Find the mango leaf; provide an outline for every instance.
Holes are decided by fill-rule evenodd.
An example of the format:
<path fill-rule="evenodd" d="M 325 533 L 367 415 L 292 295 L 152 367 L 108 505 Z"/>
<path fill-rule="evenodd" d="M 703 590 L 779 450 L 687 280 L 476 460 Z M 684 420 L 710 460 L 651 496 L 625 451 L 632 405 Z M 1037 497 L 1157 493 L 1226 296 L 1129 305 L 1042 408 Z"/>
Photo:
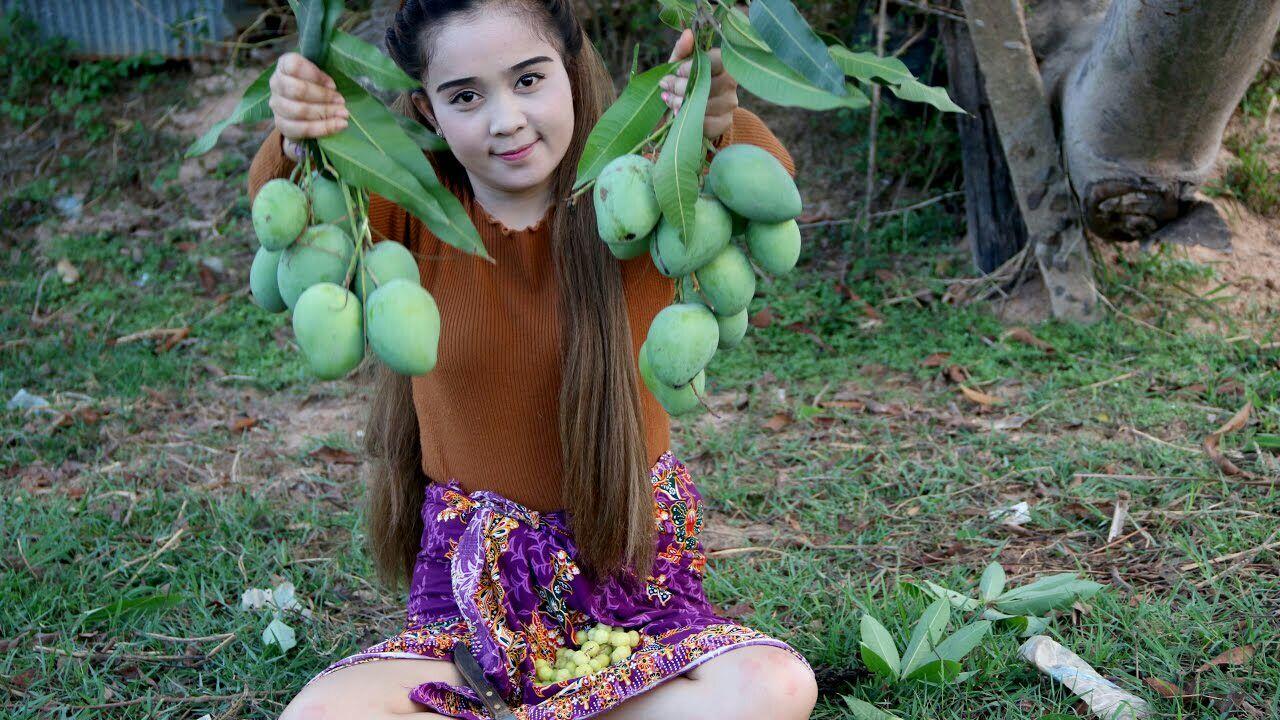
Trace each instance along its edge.
<path fill-rule="evenodd" d="M 283 653 L 297 645 L 295 631 L 277 617 L 265 628 L 262 634 L 263 645 L 277 645 Z"/>
<path fill-rule="evenodd" d="M 714 14 L 719 23 L 722 36 L 726 42 L 737 46 L 770 52 L 770 48 L 763 40 L 752 26 L 746 14 L 734 7 L 724 4 L 718 4 Z"/>
<path fill-rule="evenodd" d="M 335 31 L 329 46 L 323 69 L 331 74 L 335 70 L 340 71 L 352 78 L 366 78 L 376 87 L 384 91 L 411 91 L 421 87 L 420 82 L 406 74 L 389 58 L 384 55 L 374 46 L 343 31 Z"/>
<path fill-rule="evenodd" d="M 864 614 L 861 621 L 860 636 L 860 653 L 864 662 L 873 672 L 894 680 L 898 680 L 900 659 L 896 645 L 888 632 L 881 623 L 869 614 Z"/>
<path fill-rule="evenodd" d="M 441 152 L 449 149 L 447 142 L 440 136 L 429 130 L 413 119 L 398 113 L 392 113 L 400 127 L 419 148 L 425 150 L 433 152 Z"/>
<path fill-rule="evenodd" d="M 662 7 L 659 13 L 659 18 L 663 23 L 676 30 L 680 31 L 689 26 L 696 12 L 695 0 L 659 0 Z"/>
<path fill-rule="evenodd" d="M 977 609 L 980 603 L 976 600 L 932 582 L 926 580 L 922 581 L 903 582 L 905 587 L 913 589 L 921 595 L 935 599 L 942 598 L 947 598 L 955 609 L 963 611 L 971 611 Z"/>
<path fill-rule="evenodd" d="M 979 582 L 979 596 L 984 601 L 991 601 L 1003 593 L 1006 581 L 1006 575 L 1001 565 L 993 562 L 984 569 Z"/>
<path fill-rule="evenodd" d="M 1039 617 L 1029 616 L 1017 616 L 1009 618 L 1005 621 L 1009 626 L 1017 629 L 1021 637 L 1028 637 L 1042 633 L 1048 628 L 1050 623 L 1048 619 Z"/>
<path fill-rule="evenodd" d="M 1254 441 L 1259 448 L 1271 450 L 1280 450 L 1280 434 L 1259 433 L 1254 436 Z"/>
<path fill-rule="evenodd" d="M 324 0 L 325 6 L 323 27 L 322 28 L 322 36 L 326 44 L 331 42 L 338 23 L 345 9 L 345 5 L 344 0 Z"/>
<path fill-rule="evenodd" d="M 889 85 L 890 89 L 901 99 L 913 102 L 924 102 L 944 111 L 968 114 L 965 110 L 952 101 L 944 88 L 927 86 L 916 80 L 910 80 L 897 86 Z"/>
<path fill-rule="evenodd" d="M 980 620 L 961 628 L 937 645 L 935 652 L 939 658 L 958 662 L 976 647 L 990 632 L 993 623 L 987 620 Z"/>
<path fill-rule="evenodd" d="M 749 7 L 749 19 L 752 26 L 781 62 L 796 71 L 811 84 L 834 95 L 842 96 L 847 92 L 842 73 L 830 56 L 827 47 L 815 33 L 790 0 L 753 0 Z"/>
<path fill-rule="evenodd" d="M 342 132 L 348 132 L 375 148 L 392 163 L 408 171 L 423 190 L 418 204 L 431 214 L 423 216 L 405 205 L 400 205 L 417 216 L 443 241 L 461 250 L 489 258 L 470 218 L 456 197 L 440 183 L 433 168 L 416 143 L 402 131 L 398 115 L 389 110 L 354 81 L 337 70 L 332 76 L 339 90 L 344 96 L 350 117 L 350 125 Z"/>
<path fill-rule="evenodd" d="M 208 152 L 216 143 L 223 131 L 232 123 L 255 122 L 273 117 L 269 106 L 270 94 L 269 82 L 277 64 L 273 62 L 251 84 L 238 104 L 228 116 L 214 125 L 203 135 L 191 144 L 183 156 L 190 159 Z"/>
<path fill-rule="evenodd" d="M 154 593 L 120 599 L 108 605 L 95 608 L 85 612 L 82 619 L 85 624 L 89 624 L 133 614 L 159 612 L 177 605 L 183 600 L 180 595 L 168 593 Z"/>
<path fill-rule="evenodd" d="M 940 598 L 926 608 L 914 628 L 905 652 L 903 653 L 900 671 L 904 678 L 910 675 L 934 656 L 933 649 L 942 638 L 942 634 L 950 618 L 950 605 L 947 599 Z"/>
<path fill-rule="evenodd" d="M 655 67 L 632 79 L 615 102 L 603 114 L 592 129 L 578 163 L 574 187 L 575 191 L 595 179 L 609 162 L 628 152 L 652 133 L 668 107 L 661 100 L 662 88 L 657 84 L 678 66 L 678 62 L 669 62 Z"/>
<path fill-rule="evenodd" d="M 782 63 L 770 53 L 750 48 L 726 44 L 721 49 L 725 69 L 744 88 L 755 95 L 774 104 L 816 110 L 827 110 L 839 107 L 858 109 L 868 106 L 869 102 L 865 95 L 851 85 L 845 89 L 845 94 L 841 96 L 834 95 L 811 84 L 793 70 Z"/>
<path fill-rule="evenodd" d="M 324 14 L 325 10 L 323 0 L 288 0 L 297 21 L 299 41 L 299 52 L 306 58 L 314 63 L 319 64 L 323 61 L 325 52 L 324 23 Z"/>
<path fill-rule="evenodd" d="M 1079 579 L 1074 573 L 1059 573 L 1038 580 L 1032 583 L 1005 592 L 993 601 L 996 609 L 1007 614 L 1041 616 L 1053 610 L 1068 607 L 1077 600 L 1089 597 L 1096 593 L 1102 586 L 1091 581 Z"/>
<path fill-rule="evenodd" d="M 843 696 L 854 720 L 901 720 L 898 717 L 882 710 L 871 704 L 859 699 L 853 698 L 849 696 Z"/>
<path fill-rule="evenodd" d="M 653 181 L 656 195 L 664 217 L 677 229 L 682 240 L 687 237 L 693 225 L 696 203 L 699 193 L 700 171 L 705 155 L 703 148 L 705 114 L 710 84 L 710 66 L 706 51 L 695 49 L 686 94 L 665 138 L 654 168 Z"/>
<path fill-rule="evenodd" d="M 882 57 L 869 52 L 855 52 L 840 46 L 830 46 L 828 52 L 844 74 L 868 82 L 877 78 L 891 84 L 896 85 L 915 80 L 914 76 L 900 59 L 889 56 Z"/>
<path fill-rule="evenodd" d="M 395 203 L 420 219 L 442 240 L 460 249 L 490 259 L 483 247 L 473 225 L 461 227 L 444 213 L 439 205 L 427 192 L 410 171 L 383 153 L 350 126 L 342 131 L 319 139 L 320 148 L 345 182 L 374 192 Z"/>
<path fill-rule="evenodd" d="M 958 662 L 944 659 L 938 659 L 920 666 L 908 675 L 904 676 L 905 680 L 939 683 L 945 683 L 954 679 L 960 674 L 961 667 Z"/>

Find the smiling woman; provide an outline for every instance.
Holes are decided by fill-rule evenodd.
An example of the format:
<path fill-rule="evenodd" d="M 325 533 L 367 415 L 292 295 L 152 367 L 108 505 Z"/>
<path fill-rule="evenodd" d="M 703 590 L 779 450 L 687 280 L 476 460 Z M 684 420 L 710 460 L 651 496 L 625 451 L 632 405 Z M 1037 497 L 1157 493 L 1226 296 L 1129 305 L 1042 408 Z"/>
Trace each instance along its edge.
<path fill-rule="evenodd" d="M 672 298 L 675 285 L 644 256 L 619 262 L 600 239 L 592 202 L 570 202 L 578 162 L 592 128 L 615 97 L 610 79 L 567 0 L 409 0 L 387 32 L 387 48 L 398 65 L 424 86 L 400 98 L 395 109 L 441 133 L 450 148 L 427 155 L 443 184 L 459 198 L 495 262 L 490 263 L 445 244 L 401 208 L 374 194 L 369 213 L 374 236 L 401 241 L 417 256 L 422 286 L 436 298 L 445 326 L 434 371 L 410 378 L 381 367 L 365 436 L 370 465 L 368 522 L 371 552 L 386 579 L 410 581 L 405 630 L 328 668 L 300 693 L 284 717 L 371 718 L 418 711 L 478 720 L 489 714 L 449 661 L 455 641 L 467 642 L 486 675 L 519 718 L 650 717 L 704 709 L 736 717 L 804 718 L 817 698 L 809 663 L 786 643 L 717 614 L 704 595 L 701 498 L 687 468 L 671 453 L 669 417 L 638 377 L 637 358 L 647 327 Z M 792 158 L 759 118 L 736 106 L 736 86 L 716 57 L 705 136 L 717 147 L 746 142 L 766 148 L 794 176 Z M 602 668 L 579 666 L 569 676 L 538 677 L 582 632 L 599 624 L 637 633 L 632 654 Z M 276 132 L 264 142 L 250 171 L 250 192 L 293 169 Z M 323 71 L 289 55 L 279 66 L 308 76 L 318 98 L 326 97 Z M 683 86 L 673 80 L 668 106 L 678 107 Z M 284 104 L 283 126 L 305 110 Z M 679 40 L 672 59 L 687 56 L 693 43 Z"/>

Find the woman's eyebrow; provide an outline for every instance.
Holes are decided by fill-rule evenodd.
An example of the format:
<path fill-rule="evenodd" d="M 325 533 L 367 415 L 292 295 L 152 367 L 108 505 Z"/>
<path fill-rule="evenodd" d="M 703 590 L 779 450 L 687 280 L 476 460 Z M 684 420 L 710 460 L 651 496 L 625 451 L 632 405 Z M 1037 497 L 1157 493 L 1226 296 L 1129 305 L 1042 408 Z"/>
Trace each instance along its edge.
<path fill-rule="evenodd" d="M 543 62 L 550 62 L 551 58 L 544 56 L 537 56 L 524 60 L 509 68 L 508 73 L 517 71 L 529 66 Z M 479 79 L 473 76 L 453 80 L 440 84 L 437 88 L 438 93 L 442 92 L 448 88 L 460 85 L 470 84 L 475 82 Z"/>

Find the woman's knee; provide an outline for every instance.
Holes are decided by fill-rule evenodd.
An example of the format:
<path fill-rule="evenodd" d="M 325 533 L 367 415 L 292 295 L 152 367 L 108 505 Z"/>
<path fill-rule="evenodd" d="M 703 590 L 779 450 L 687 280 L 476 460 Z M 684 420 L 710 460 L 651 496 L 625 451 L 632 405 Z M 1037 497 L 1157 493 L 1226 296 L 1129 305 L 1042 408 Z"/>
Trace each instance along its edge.
<path fill-rule="evenodd" d="M 739 712 L 731 714 L 745 718 L 766 717 L 782 720 L 801 720 L 809 718 L 817 701 L 818 689 L 813 673 L 807 665 L 787 650 L 773 646 L 747 646 L 730 652 L 712 660 L 689 674 L 692 679 L 712 683 L 722 698 L 733 698 Z"/>
<path fill-rule="evenodd" d="M 459 685 L 463 680 L 452 663 L 425 658 L 420 659 L 384 659 L 349 666 L 330 673 L 306 686 L 289 704 L 281 715 L 279 720 L 387 720 L 413 713 L 414 720 L 427 720 L 446 717 L 425 711 L 423 707 L 409 699 L 409 692 L 419 684 L 436 680 Z"/>

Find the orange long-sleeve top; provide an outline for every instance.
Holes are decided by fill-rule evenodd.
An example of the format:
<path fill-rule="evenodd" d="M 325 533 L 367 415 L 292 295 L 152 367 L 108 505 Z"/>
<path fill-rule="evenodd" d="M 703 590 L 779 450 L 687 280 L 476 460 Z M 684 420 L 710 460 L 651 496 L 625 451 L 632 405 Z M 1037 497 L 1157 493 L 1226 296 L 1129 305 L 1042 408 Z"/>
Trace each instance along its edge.
<path fill-rule="evenodd" d="M 375 193 L 368 204 L 374 242 L 387 238 L 402 241 L 418 260 L 420 280 L 439 306 L 442 327 L 437 363 L 432 372 L 412 378 L 412 393 L 420 431 L 423 472 L 435 483 L 454 477 L 469 492 L 487 489 L 542 513 L 563 508 L 559 469 L 563 467 L 558 421 L 562 361 L 558 293 L 551 249 L 550 218 L 555 206 L 534 226 L 517 230 L 508 228 L 486 211 L 465 188 L 449 188 L 456 193 L 478 231 L 493 263 L 448 246 L 405 210 Z M 620 262 L 633 348 L 632 357 L 636 359 L 652 320 L 674 297 L 674 281 L 658 273 L 647 253 L 637 258 Z M 717 149 L 733 143 L 752 143 L 767 149 L 794 177 L 796 168 L 789 153 L 757 115 L 737 107 L 730 128 L 714 144 Z M 250 199 L 270 179 L 289 176 L 296 163 L 282 153 L 280 132 L 274 129 L 257 151 L 249 172 Z M 642 382 L 638 381 L 646 453 L 652 465 L 670 447 L 669 417 Z"/>

